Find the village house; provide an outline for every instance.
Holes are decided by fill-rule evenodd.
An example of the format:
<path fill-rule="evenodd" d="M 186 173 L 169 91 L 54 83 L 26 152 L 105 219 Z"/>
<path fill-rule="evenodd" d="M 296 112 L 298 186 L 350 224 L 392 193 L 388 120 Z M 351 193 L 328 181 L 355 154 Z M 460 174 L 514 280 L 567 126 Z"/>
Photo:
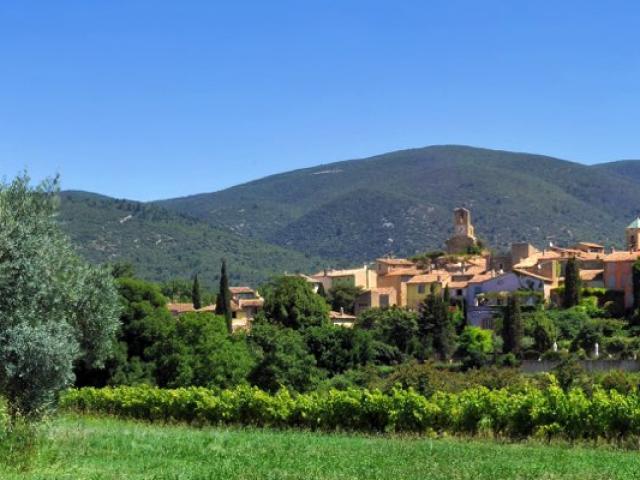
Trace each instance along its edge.
<path fill-rule="evenodd" d="M 231 297 L 232 316 L 234 328 L 249 328 L 251 322 L 257 314 L 264 306 L 264 299 L 254 290 L 249 287 L 243 286 L 239 287 L 230 287 Z"/>
<path fill-rule="evenodd" d="M 451 278 L 450 274 L 446 271 L 440 271 L 434 270 L 429 273 L 417 275 L 413 277 L 406 282 L 406 308 L 413 310 L 419 310 L 420 305 L 430 293 L 433 285 L 436 286 L 437 291 L 441 291 L 446 285 Z"/>
<path fill-rule="evenodd" d="M 508 295 L 520 291 L 523 297 L 522 304 L 527 305 L 534 305 L 543 300 L 545 282 L 541 279 L 524 275 L 519 275 L 514 272 L 510 272 L 499 274 L 494 271 L 490 271 L 472 278 L 467 284 L 465 301 L 467 306 L 467 321 L 472 325 L 484 328 L 494 328 L 493 318 L 499 313 L 504 306 Z"/>
<path fill-rule="evenodd" d="M 362 267 L 353 269 L 329 270 L 324 270 L 311 276 L 315 281 L 322 283 L 323 287 L 327 292 L 333 287 L 339 285 L 343 285 L 359 287 L 365 289 L 375 288 L 377 285 L 377 273 L 366 264 Z"/>
<path fill-rule="evenodd" d="M 341 308 L 340 312 L 331 311 L 329 315 L 331 321 L 334 326 L 339 326 L 348 328 L 352 328 L 354 326 L 356 319 L 355 315 L 348 314 L 343 311 L 345 310 Z"/>
<path fill-rule="evenodd" d="M 634 251 L 614 252 L 605 256 L 604 265 L 604 276 L 605 288 L 612 290 L 616 290 L 624 292 L 624 304 L 625 308 L 631 308 L 634 304 L 632 276 L 632 267 L 635 262 L 640 256 L 640 251 Z"/>
<path fill-rule="evenodd" d="M 357 315 L 363 311 L 372 308 L 386 308 L 398 305 L 397 300 L 396 290 L 392 288 L 377 287 L 372 289 L 367 290 L 357 297 L 355 301 L 355 314 Z"/>

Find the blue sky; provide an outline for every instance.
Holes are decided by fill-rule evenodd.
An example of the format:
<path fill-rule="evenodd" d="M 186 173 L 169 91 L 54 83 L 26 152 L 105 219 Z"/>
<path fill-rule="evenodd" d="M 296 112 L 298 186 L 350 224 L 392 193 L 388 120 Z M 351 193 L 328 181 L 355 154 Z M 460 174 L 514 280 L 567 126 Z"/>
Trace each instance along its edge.
<path fill-rule="evenodd" d="M 65 187 L 142 200 L 155 199 L 216 190 L 277 172 L 410 147 L 454 143 L 541 153 L 588 163 L 626 158 L 640 158 L 640 6 L 639 2 L 565 1 L 255 1 L 50 1 L 0 1 L 0 174 L 9 177 L 26 167 L 36 179 L 60 171 Z"/>

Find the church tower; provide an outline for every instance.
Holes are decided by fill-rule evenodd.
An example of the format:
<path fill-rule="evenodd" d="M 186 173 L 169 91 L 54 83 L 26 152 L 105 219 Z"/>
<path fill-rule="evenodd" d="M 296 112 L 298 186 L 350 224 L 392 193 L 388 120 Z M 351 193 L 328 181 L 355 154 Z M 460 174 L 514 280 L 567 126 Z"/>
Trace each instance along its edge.
<path fill-rule="evenodd" d="M 475 247 L 477 242 L 475 237 L 474 228 L 471 222 L 471 215 L 470 211 L 464 208 L 456 208 L 454 211 L 454 234 L 446 242 L 447 252 L 451 254 L 462 253 L 466 253 L 470 248 Z"/>
<path fill-rule="evenodd" d="M 632 223 L 628 225 L 625 232 L 626 234 L 626 246 L 629 251 L 636 251 L 640 250 L 640 218 L 636 218 Z"/>

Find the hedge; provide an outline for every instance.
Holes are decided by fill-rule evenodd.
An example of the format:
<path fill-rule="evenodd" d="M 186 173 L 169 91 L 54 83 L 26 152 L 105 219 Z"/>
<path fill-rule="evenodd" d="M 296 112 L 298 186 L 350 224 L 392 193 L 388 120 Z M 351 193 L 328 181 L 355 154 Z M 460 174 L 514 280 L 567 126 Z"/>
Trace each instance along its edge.
<path fill-rule="evenodd" d="M 61 408 L 72 411 L 113 415 L 150 421 L 187 422 L 203 425 L 225 425 L 264 426 L 336 431 L 438 433 L 475 435 L 480 432 L 517 439 L 532 436 L 547 438 L 556 437 L 568 439 L 618 439 L 640 434 L 640 396 L 636 390 L 626 395 L 598 388 L 588 395 L 578 388 L 565 392 L 555 383 L 544 389 L 528 389 L 518 392 L 477 387 L 458 393 L 437 393 L 428 398 L 413 391 L 396 389 L 387 394 L 363 389 L 337 390 L 296 395 L 284 390 L 272 395 L 255 388 L 243 387 L 218 392 L 196 387 L 169 390 L 143 386 L 138 387 L 86 388 L 67 391 L 61 398 Z"/>

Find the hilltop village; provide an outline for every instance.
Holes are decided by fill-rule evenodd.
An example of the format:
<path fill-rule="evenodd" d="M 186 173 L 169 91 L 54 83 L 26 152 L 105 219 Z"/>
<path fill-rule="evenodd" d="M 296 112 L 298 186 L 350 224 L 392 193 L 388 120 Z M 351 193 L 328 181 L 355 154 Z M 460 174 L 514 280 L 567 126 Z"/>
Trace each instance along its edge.
<path fill-rule="evenodd" d="M 446 250 L 409 258 L 381 258 L 357 268 L 343 269 L 328 269 L 309 275 L 299 274 L 317 291 L 328 291 L 338 286 L 350 286 L 360 288 L 362 293 L 355 299 L 353 314 L 343 311 L 331 311 L 331 320 L 335 325 L 352 326 L 358 314 L 370 308 L 398 307 L 416 311 L 432 289 L 441 290 L 448 289 L 451 304 L 460 306 L 469 325 L 490 329 L 494 327 L 494 319 L 510 294 L 518 291 L 525 306 L 559 301 L 557 290 L 563 286 L 566 262 L 573 257 L 578 263 L 582 286 L 618 292 L 625 309 L 633 305 L 632 278 L 632 265 L 640 256 L 640 218 L 636 219 L 626 228 L 625 237 L 627 249 L 623 251 L 605 251 L 605 246 L 592 242 L 582 241 L 568 247 L 551 245 L 541 250 L 528 243 L 513 243 L 506 254 L 493 254 L 476 237 L 470 210 L 458 207 L 453 214 L 453 234 L 446 242 Z M 250 328 L 251 320 L 265 303 L 256 290 L 249 287 L 231 287 L 234 330 Z M 194 310 L 192 304 L 169 304 L 170 311 L 176 315 Z M 198 311 L 213 311 L 214 306 L 207 306 Z"/>

